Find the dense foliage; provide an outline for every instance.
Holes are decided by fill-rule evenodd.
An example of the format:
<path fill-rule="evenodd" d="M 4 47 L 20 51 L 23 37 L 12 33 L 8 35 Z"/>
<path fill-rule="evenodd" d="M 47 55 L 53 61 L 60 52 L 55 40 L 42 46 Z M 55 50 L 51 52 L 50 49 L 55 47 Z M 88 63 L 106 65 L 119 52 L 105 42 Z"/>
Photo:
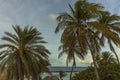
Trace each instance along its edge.
<path fill-rule="evenodd" d="M 97 65 L 99 65 L 99 66 L 113 63 L 117 64 L 117 59 L 115 58 L 114 57 L 111 52 L 106 51 L 104 52 L 103 52 L 97 55 L 96 58 Z"/>
<path fill-rule="evenodd" d="M 117 64 L 106 64 L 108 65 L 103 65 L 98 68 L 99 74 L 101 78 L 101 80 L 119 80 L 120 78 L 120 69 Z M 73 78 L 73 80 L 96 80 L 95 77 L 94 68 L 92 67 L 88 67 L 87 69 L 83 71 L 76 74 L 75 75 Z"/>
<path fill-rule="evenodd" d="M 118 64 L 117 65 L 117 61 L 112 54 L 112 53 L 106 51 L 104 52 L 103 52 L 100 54 L 96 56 L 96 60 L 98 67 L 99 65 L 98 69 L 101 80 L 119 80 L 120 79 L 120 75 L 119 71 L 120 73 L 120 68 Z M 73 78 L 73 80 L 96 80 L 95 77 L 94 68 L 91 66 L 89 67 L 85 70 L 76 74 L 75 75 Z"/>

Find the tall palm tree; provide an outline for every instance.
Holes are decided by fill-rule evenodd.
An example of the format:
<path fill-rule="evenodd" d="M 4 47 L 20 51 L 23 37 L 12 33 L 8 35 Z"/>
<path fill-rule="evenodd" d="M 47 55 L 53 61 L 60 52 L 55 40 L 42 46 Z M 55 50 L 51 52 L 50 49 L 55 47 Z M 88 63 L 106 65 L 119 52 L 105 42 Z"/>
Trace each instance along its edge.
<path fill-rule="evenodd" d="M 18 25 L 14 26 L 12 26 L 16 34 L 8 33 L 10 32 L 5 32 L 5 36 L 2 37 L 2 40 L 6 42 L 5 43 L 0 45 L 0 56 L 1 70 L 6 70 L 8 73 L 8 77 L 7 75 L 8 80 L 24 80 L 22 79 L 27 78 L 28 80 L 32 79 L 33 80 L 39 80 L 40 78 L 40 73 L 47 71 L 48 71 L 47 66 L 49 65 L 48 56 L 51 53 L 44 47 L 43 43 L 46 43 L 41 36 L 41 34 L 36 28 L 27 26 L 23 29 Z"/>
<path fill-rule="evenodd" d="M 113 14 L 112 15 L 108 12 L 102 12 L 100 16 L 98 17 L 98 21 L 101 25 L 99 27 L 102 25 L 105 25 L 103 26 L 107 28 L 115 35 L 109 34 L 110 35 L 103 33 L 102 34 L 101 39 L 105 40 L 104 39 L 104 38 L 107 39 L 109 46 L 111 50 L 115 55 L 117 59 L 118 63 L 119 64 L 120 64 L 119 59 L 115 50 L 113 44 L 117 46 L 120 44 L 120 39 L 115 37 L 115 36 L 119 37 L 119 35 L 118 34 L 120 33 L 120 29 L 119 25 L 120 27 L 120 22 L 117 22 L 120 20 L 120 16 Z"/>
<path fill-rule="evenodd" d="M 62 48 L 62 50 L 58 57 L 59 59 L 63 54 L 67 54 L 66 63 L 67 67 L 68 65 L 68 63 L 72 61 L 73 62 L 72 67 L 72 69 L 70 73 L 70 80 L 72 80 L 72 73 L 75 66 L 76 68 L 76 63 L 75 56 L 78 56 L 78 58 L 83 59 L 85 58 L 83 57 L 87 54 L 85 53 L 81 53 L 80 51 L 80 47 L 78 46 L 73 45 L 75 44 L 70 45 L 72 44 L 67 45 L 63 44 L 65 45 L 61 45 L 60 48 L 61 50 Z M 71 40 L 70 41 L 71 43 Z M 69 41 L 68 40 L 68 42 L 69 42 Z"/>
<path fill-rule="evenodd" d="M 117 60 L 113 57 L 112 53 L 105 51 L 107 52 L 102 52 L 101 54 L 97 55 L 97 61 L 98 65 L 102 65 L 114 63 L 117 63 Z"/>
<path fill-rule="evenodd" d="M 120 16 L 116 15 L 109 15 L 111 14 L 107 11 L 98 11 L 100 12 L 98 16 L 95 21 L 91 22 L 93 21 L 88 22 L 87 24 L 88 26 L 93 28 L 94 30 L 95 28 L 96 33 L 95 31 L 95 36 L 98 36 L 100 41 L 100 45 L 103 46 L 107 43 L 108 43 L 109 46 L 111 51 L 114 52 L 115 55 L 117 59 L 118 64 L 120 65 L 119 59 L 113 45 L 119 46 L 120 44 L 120 38 L 119 36 L 120 30 L 119 24 L 120 25 L 119 19 L 120 21 Z M 93 62 L 95 60 L 94 58 Z M 107 42 L 106 41 L 107 39 Z"/>
<path fill-rule="evenodd" d="M 74 43 L 74 46 L 79 46 L 79 50 L 80 52 L 79 54 L 87 53 L 89 50 L 91 53 L 94 65 L 96 75 L 96 79 L 99 80 L 100 80 L 99 74 L 97 69 L 97 65 L 95 61 L 96 55 L 101 49 L 105 44 L 104 36 L 109 39 L 109 44 L 111 41 L 118 45 L 120 43 L 118 34 L 110 29 L 108 28 L 110 27 L 106 26 L 99 21 L 99 16 L 103 15 L 101 14 L 105 12 L 107 12 L 102 10 L 103 8 L 104 7 L 98 4 L 92 3 L 87 2 L 87 0 L 79 0 L 75 3 L 75 7 L 73 9 L 71 5 L 69 5 L 71 13 L 70 14 L 66 12 L 61 14 L 57 17 L 58 24 L 56 28 L 55 33 L 60 32 L 58 31 L 63 30 L 63 32 L 61 38 L 61 43 L 64 45 L 68 45 L 67 47 L 73 46 Z M 119 27 L 115 27 L 115 29 L 117 28 Z M 100 35 L 103 34 L 103 36 Z M 70 43 L 68 42 L 71 41 Z M 110 46 L 111 48 L 111 45 Z"/>
<path fill-rule="evenodd" d="M 98 38 L 99 37 L 94 35 L 97 33 L 91 29 L 93 28 L 89 28 L 89 26 L 87 24 L 87 20 L 91 19 L 92 18 L 96 18 L 98 13 L 99 13 L 99 9 L 100 11 L 103 7 L 101 5 L 93 3 L 90 3 L 85 0 L 78 0 L 75 4 L 74 10 L 70 4 L 69 6 L 71 10 L 71 14 L 67 13 L 68 12 L 60 14 L 57 18 L 58 24 L 57 29 L 56 27 L 55 33 L 57 33 L 60 29 L 64 30 L 62 35 L 61 38 L 61 43 L 64 45 L 68 44 L 72 46 L 72 50 L 73 48 L 73 43 L 74 45 L 74 46 L 78 46 L 79 48 L 78 52 L 80 52 L 77 54 L 81 55 L 85 53 L 85 54 L 90 50 L 92 55 L 95 67 L 95 71 L 97 78 L 97 80 L 101 80 L 100 79 L 97 69 L 95 62 L 95 57 L 93 53 L 95 53 L 100 50 L 100 46 L 98 45 L 100 42 Z M 68 43 L 68 42 L 72 40 L 72 42 Z M 71 57 L 72 56 L 68 56 L 67 58 Z M 68 55 L 70 55 L 69 52 Z M 68 47 L 70 47 L 69 45 Z M 70 49 L 71 51 L 71 48 Z"/>

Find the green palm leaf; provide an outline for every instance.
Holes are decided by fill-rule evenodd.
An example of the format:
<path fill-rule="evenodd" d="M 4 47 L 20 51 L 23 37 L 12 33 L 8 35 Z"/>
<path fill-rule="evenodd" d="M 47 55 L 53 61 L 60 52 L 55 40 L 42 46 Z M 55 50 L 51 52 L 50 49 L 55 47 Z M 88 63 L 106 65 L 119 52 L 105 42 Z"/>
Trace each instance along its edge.
<path fill-rule="evenodd" d="M 36 28 L 27 26 L 24 29 L 22 28 L 18 25 L 14 26 L 12 26 L 16 34 L 8 33 L 10 32 L 5 32 L 5 36 L 2 37 L 2 40 L 6 41 L 6 43 L 0 45 L 0 50 L 1 48 L 0 54 L 1 66 L 1 70 L 4 71 L 6 70 L 7 71 L 9 75 L 7 75 L 8 80 L 23 80 L 25 78 L 30 79 L 36 79 L 44 72 L 49 72 L 47 67 L 49 64 L 48 58 L 50 53 L 44 46 L 43 44 L 47 42 L 43 40 L 43 37 L 41 37 L 41 34 Z"/>

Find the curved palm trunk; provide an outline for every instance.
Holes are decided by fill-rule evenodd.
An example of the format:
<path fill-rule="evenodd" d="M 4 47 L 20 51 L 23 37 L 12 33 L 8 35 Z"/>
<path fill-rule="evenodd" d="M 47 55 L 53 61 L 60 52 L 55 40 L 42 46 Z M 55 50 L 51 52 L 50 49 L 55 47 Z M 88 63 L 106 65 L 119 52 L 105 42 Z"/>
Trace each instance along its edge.
<path fill-rule="evenodd" d="M 27 80 L 30 80 L 30 77 L 28 77 Z"/>
<path fill-rule="evenodd" d="M 111 50 L 115 55 L 118 63 L 118 65 L 120 65 L 119 58 L 111 42 L 111 40 L 108 40 L 109 45 Z"/>
<path fill-rule="evenodd" d="M 72 76 L 73 70 L 76 65 L 75 60 L 75 56 L 74 58 L 72 68 L 70 74 L 70 80 L 72 80 Z"/>
<path fill-rule="evenodd" d="M 74 67 L 74 66 L 73 64 L 70 74 L 70 80 L 72 80 L 72 75 Z"/>
<path fill-rule="evenodd" d="M 116 52 L 114 52 L 115 55 L 117 59 L 118 65 L 120 66 L 119 58 Z"/>
<path fill-rule="evenodd" d="M 96 75 L 96 80 L 100 80 L 100 78 L 97 67 L 95 60 L 95 55 L 94 57 L 93 53 L 91 53 L 93 61 L 95 73 Z"/>
<path fill-rule="evenodd" d="M 39 74 L 37 77 L 37 80 L 40 80 Z"/>
<path fill-rule="evenodd" d="M 96 76 L 96 80 L 100 80 L 100 77 L 98 71 L 97 66 L 95 62 L 95 56 L 93 54 L 94 52 L 92 48 L 93 48 L 89 43 L 86 37 L 85 41 L 86 40 L 88 46 L 92 56 L 94 67 L 95 74 Z M 78 36 L 78 32 L 77 35 L 78 40 L 80 40 Z M 80 42 L 79 43 L 80 45 Z"/>
<path fill-rule="evenodd" d="M 116 57 L 118 64 L 119 65 L 120 65 L 119 58 L 114 48 L 113 49 L 112 51 L 114 52 L 114 53 Z"/>
<path fill-rule="evenodd" d="M 110 47 L 112 47 L 112 51 L 113 51 L 116 57 L 118 64 L 119 65 L 120 65 L 119 58 L 113 46 Z"/>
<path fill-rule="evenodd" d="M 86 40 L 87 43 L 91 53 L 93 61 L 95 74 L 96 76 L 96 80 L 100 80 L 100 78 L 97 67 L 95 57 L 94 53 L 93 55 L 94 52 L 88 41 Z"/>

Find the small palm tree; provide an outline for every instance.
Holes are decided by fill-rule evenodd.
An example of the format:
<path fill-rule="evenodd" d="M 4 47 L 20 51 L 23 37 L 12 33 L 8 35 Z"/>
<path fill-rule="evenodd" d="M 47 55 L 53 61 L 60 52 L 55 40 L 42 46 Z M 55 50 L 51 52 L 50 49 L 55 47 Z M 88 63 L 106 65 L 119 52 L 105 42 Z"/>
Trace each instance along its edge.
<path fill-rule="evenodd" d="M 76 68 L 76 63 L 75 56 L 76 56 L 81 59 L 84 59 L 85 54 L 86 55 L 85 51 L 84 53 L 80 53 L 80 47 L 79 46 L 75 46 L 75 44 L 72 44 L 71 46 L 71 41 L 73 40 L 69 40 L 69 42 L 68 40 L 66 45 L 64 44 L 65 45 L 61 45 L 59 49 L 63 49 L 62 50 L 58 57 L 59 59 L 63 54 L 67 54 L 66 63 L 67 67 L 68 65 L 68 63 L 73 62 L 71 71 L 70 76 L 70 80 L 72 79 L 72 73 L 75 66 Z"/>
<path fill-rule="evenodd" d="M 114 63 L 117 63 L 117 60 L 113 57 L 112 53 L 108 52 L 103 52 L 99 55 L 96 56 L 98 57 L 97 60 L 98 65 L 102 65 Z"/>
<path fill-rule="evenodd" d="M 48 71 L 47 66 L 49 65 L 48 56 L 50 53 L 42 44 L 47 42 L 43 41 L 43 37 L 41 37 L 41 34 L 36 28 L 27 26 L 23 29 L 18 25 L 15 26 L 12 26 L 16 34 L 8 33 L 10 32 L 5 32 L 5 36 L 3 37 L 2 38 L 3 41 L 5 41 L 5 43 L 0 45 L 0 56 L 1 70 L 6 70 L 8 74 L 7 76 L 8 80 L 23 80 L 25 78 L 35 80 L 39 80 L 40 78 L 40 73 L 47 71 Z"/>

